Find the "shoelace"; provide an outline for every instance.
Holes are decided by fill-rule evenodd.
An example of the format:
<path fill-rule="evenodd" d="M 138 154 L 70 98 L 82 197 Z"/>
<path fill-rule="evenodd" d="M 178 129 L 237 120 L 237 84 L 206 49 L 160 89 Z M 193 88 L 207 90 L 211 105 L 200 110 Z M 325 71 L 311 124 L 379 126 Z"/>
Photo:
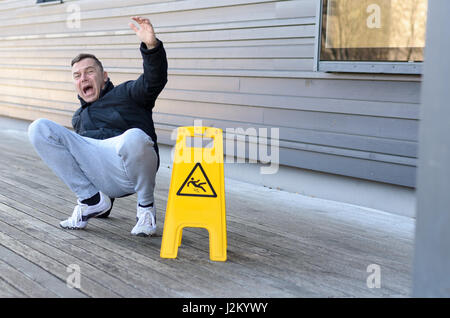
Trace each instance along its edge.
<path fill-rule="evenodd" d="M 152 214 L 151 212 L 144 212 L 138 219 L 138 225 L 141 225 L 148 224 L 152 227 L 156 226 L 155 225 L 155 219 Z"/>
<path fill-rule="evenodd" d="M 71 216 L 68 220 L 69 221 L 71 226 L 75 226 L 79 223 L 78 222 L 82 220 L 82 214 L 83 210 L 81 205 L 79 204 L 76 206 L 75 206 L 74 210 Z"/>
<path fill-rule="evenodd" d="M 152 215 L 154 214 L 149 213 L 149 218 L 150 218 L 149 222 L 151 226 L 151 227 L 155 227 L 156 222 L 156 218 Z"/>

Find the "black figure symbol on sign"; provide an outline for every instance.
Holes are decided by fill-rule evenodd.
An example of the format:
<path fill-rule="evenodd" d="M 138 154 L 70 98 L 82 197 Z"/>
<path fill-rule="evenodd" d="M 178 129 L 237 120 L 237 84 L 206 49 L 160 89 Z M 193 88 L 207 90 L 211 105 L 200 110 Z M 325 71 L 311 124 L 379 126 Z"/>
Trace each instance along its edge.
<path fill-rule="evenodd" d="M 191 183 L 194 187 L 194 189 L 192 189 L 196 192 L 199 192 L 199 187 L 205 194 L 206 190 L 201 186 L 207 183 L 205 182 L 200 183 L 199 184 L 200 180 L 194 180 L 193 176 L 192 178 L 191 176 L 191 182 L 190 180 L 187 184 L 187 187 L 189 187 Z"/>
<path fill-rule="evenodd" d="M 179 189 L 176 195 L 183 196 L 189 196 L 212 197 L 218 197 L 204 170 L 200 163 L 196 163 L 196 164 L 187 177 Z"/>

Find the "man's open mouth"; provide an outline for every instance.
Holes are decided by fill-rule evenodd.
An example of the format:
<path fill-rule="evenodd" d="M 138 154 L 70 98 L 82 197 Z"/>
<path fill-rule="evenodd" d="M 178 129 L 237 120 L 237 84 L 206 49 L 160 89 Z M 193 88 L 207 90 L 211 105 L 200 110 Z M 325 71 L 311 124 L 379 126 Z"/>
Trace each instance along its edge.
<path fill-rule="evenodd" d="M 94 94 L 94 90 L 93 86 L 89 85 L 88 85 L 84 87 L 83 87 L 82 91 L 85 96 L 89 96 L 93 94 Z"/>

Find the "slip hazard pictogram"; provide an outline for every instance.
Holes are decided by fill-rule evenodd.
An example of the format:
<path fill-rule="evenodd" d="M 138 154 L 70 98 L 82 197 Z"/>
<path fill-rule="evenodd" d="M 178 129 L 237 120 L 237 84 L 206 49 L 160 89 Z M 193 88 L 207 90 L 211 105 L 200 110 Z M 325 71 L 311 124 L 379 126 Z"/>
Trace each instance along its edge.
<path fill-rule="evenodd" d="M 202 163 L 196 163 L 196 164 L 187 177 L 177 192 L 177 196 L 188 196 L 211 197 L 218 197 L 210 181 L 201 164 Z"/>

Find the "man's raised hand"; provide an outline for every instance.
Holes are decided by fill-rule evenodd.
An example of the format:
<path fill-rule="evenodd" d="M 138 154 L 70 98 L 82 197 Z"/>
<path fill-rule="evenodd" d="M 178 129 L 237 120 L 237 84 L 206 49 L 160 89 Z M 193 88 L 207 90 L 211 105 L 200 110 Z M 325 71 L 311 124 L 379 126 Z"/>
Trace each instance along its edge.
<path fill-rule="evenodd" d="M 152 24 L 151 24 L 149 19 L 142 18 L 138 16 L 135 16 L 131 18 L 138 23 L 139 27 L 139 28 L 135 26 L 131 21 L 129 24 L 130 28 L 134 30 L 141 42 L 145 43 L 148 49 L 153 49 L 151 48 L 157 47 L 156 46 L 158 42 L 156 38 Z"/>

